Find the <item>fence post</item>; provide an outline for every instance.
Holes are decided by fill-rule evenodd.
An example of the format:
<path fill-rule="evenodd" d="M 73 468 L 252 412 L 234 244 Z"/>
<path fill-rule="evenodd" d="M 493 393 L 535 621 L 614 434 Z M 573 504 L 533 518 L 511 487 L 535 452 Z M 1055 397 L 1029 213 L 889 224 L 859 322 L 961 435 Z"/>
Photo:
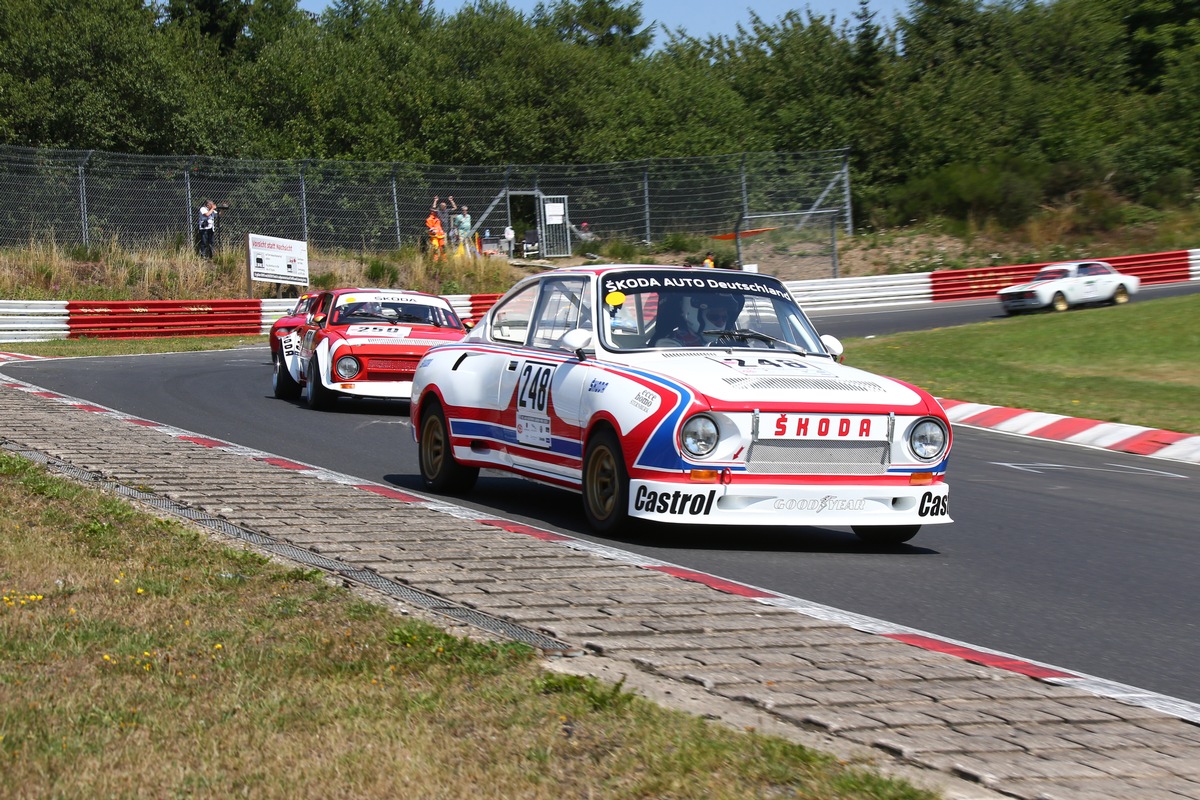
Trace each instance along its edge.
<path fill-rule="evenodd" d="M 740 172 L 743 210 L 742 211 L 743 216 L 749 216 L 748 194 L 746 164 L 746 154 L 743 152 L 740 163 Z"/>
<path fill-rule="evenodd" d="M 299 169 L 302 219 L 302 228 L 303 240 L 308 242 L 307 210 L 306 187 L 304 169 L 307 161 L 301 161 Z"/>
<path fill-rule="evenodd" d="M 645 239 L 648 246 L 652 243 L 651 232 L 650 205 L 649 170 L 648 166 L 643 168 L 643 180 L 645 219 Z"/>
<path fill-rule="evenodd" d="M 846 222 L 846 232 L 848 236 L 853 236 L 853 216 L 851 198 L 849 161 L 848 154 L 844 154 L 843 159 L 842 172 L 844 188 L 844 206 L 846 210 L 847 217 Z"/>
<path fill-rule="evenodd" d="M 830 215 L 830 238 L 833 273 L 832 277 L 836 280 L 839 276 L 838 252 L 837 245 L 837 215 L 834 213 Z"/>
<path fill-rule="evenodd" d="M 194 209 L 190 175 L 192 168 L 194 162 L 189 162 L 185 168 L 185 212 L 184 217 L 188 234 L 189 247 L 192 252 L 196 252 L 196 226 L 192 221 L 193 207 Z"/>
<path fill-rule="evenodd" d="M 89 160 L 93 150 L 88 150 L 81 161 L 78 166 L 79 184 L 79 202 L 81 214 L 82 241 L 84 246 L 88 247 L 90 243 L 87 204 L 86 171 L 86 165 Z"/>
<path fill-rule="evenodd" d="M 391 178 L 395 225 L 396 233 L 397 247 L 398 251 L 402 246 L 401 239 L 401 234 L 398 204 L 396 180 L 394 173 Z"/>

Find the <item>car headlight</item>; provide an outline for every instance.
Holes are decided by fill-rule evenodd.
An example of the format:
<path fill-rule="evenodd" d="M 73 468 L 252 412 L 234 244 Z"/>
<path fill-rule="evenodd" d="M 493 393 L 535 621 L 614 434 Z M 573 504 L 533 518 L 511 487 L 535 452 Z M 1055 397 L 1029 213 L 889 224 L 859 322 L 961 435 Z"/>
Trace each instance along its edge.
<path fill-rule="evenodd" d="M 716 422 L 710 417 L 703 415 L 695 415 L 685 422 L 681 431 L 683 448 L 692 456 L 703 457 L 711 453 L 719 442 L 719 432 Z"/>
<path fill-rule="evenodd" d="M 338 377 L 342 380 L 348 380 L 358 374 L 360 370 L 360 365 L 358 359 L 352 356 L 344 356 L 337 359 L 335 363 L 335 371 Z"/>
<path fill-rule="evenodd" d="M 948 440 L 946 428 L 941 421 L 931 418 L 925 418 L 912 425 L 908 432 L 908 441 L 910 449 L 920 459 L 930 461 L 937 459 L 944 453 Z"/>

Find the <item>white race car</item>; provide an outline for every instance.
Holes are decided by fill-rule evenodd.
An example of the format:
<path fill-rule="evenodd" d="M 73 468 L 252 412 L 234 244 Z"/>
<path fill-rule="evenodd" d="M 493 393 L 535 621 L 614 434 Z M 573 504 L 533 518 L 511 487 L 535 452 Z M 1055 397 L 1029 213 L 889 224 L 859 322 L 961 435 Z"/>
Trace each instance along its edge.
<path fill-rule="evenodd" d="M 1042 267 L 1031 281 L 999 290 L 998 296 L 1007 314 L 1050 308 L 1056 311 L 1065 311 L 1074 306 L 1098 303 L 1126 304 L 1140 287 L 1140 278 L 1119 272 L 1105 261 L 1082 261 L 1050 264 Z"/>
<path fill-rule="evenodd" d="M 607 533 L 633 518 L 667 523 L 774 526 L 849 526 L 866 542 L 895 543 L 909 540 L 923 524 L 950 523 L 945 473 L 952 432 L 944 411 L 930 394 L 913 386 L 840 364 L 841 343 L 818 334 L 784 285 L 772 276 L 721 270 L 626 265 L 556 269 L 521 281 L 496 303 L 477 327 L 460 342 L 432 347 L 414 375 L 411 414 L 423 481 L 433 491 L 467 491 L 482 468 L 494 468 L 582 493 L 584 512 L 593 529 Z"/>

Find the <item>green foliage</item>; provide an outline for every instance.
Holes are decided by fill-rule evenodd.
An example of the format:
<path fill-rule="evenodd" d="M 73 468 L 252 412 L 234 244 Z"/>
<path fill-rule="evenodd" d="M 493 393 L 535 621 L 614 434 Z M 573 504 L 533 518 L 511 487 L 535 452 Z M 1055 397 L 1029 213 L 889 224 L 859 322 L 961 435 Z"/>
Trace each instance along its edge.
<path fill-rule="evenodd" d="M 399 282 L 400 274 L 397 266 L 374 258 L 367 267 L 366 274 L 368 280 L 372 286 L 385 287 L 395 286 Z"/>
<path fill-rule="evenodd" d="M 1192 204 L 1200 168 L 1200 30 L 1191 5 L 1160 0 L 1052 0 L 1036 3 L 986 3 L 981 0 L 914 0 L 894 23 L 882 24 L 864 0 L 848 19 L 797 11 L 703 40 L 645 23 L 640 3 L 615 0 L 552 0 L 526 15 L 503 2 L 480 1 L 447 15 L 418 0 L 337 0 L 317 18 L 300 11 L 297 0 L 168 0 L 157 5 L 114 0 L 65 5 L 48 0 L 2 0 L 0 15 L 0 142 L 27 146 L 280 159 L 315 158 L 444 164 L 593 163 L 647 158 L 851 148 L 857 220 L 888 225 L 937 215 L 1014 225 L 1041 204 L 1073 203 L 1082 191 L 1107 191 L 1156 209 Z M 391 271 L 381 266 L 378 283 L 395 282 Z M 665 34 L 665 43 L 652 50 L 655 33 Z"/>

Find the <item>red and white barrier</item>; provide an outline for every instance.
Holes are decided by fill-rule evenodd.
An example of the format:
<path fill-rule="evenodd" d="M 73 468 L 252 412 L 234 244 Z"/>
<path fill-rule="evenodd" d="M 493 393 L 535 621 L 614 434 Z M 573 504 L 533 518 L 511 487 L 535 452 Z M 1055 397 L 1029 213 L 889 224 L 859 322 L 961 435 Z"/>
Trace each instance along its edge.
<path fill-rule="evenodd" d="M 267 335 L 273 322 L 293 308 L 295 300 L 284 299 L 253 300 L 157 301 L 0 301 L 0 342 L 49 340 L 67 338 L 145 338 L 167 336 Z M 787 282 L 787 287 L 803 307 L 829 309 L 892 306 L 992 297 L 1000 289 L 1029 279 L 1045 264 L 1038 264 Z M 1200 249 L 1103 258 L 1120 271 L 1139 276 L 1144 285 L 1200 280 Z M 498 294 L 460 294 L 444 296 L 464 321 L 477 323 L 502 295 Z"/>

